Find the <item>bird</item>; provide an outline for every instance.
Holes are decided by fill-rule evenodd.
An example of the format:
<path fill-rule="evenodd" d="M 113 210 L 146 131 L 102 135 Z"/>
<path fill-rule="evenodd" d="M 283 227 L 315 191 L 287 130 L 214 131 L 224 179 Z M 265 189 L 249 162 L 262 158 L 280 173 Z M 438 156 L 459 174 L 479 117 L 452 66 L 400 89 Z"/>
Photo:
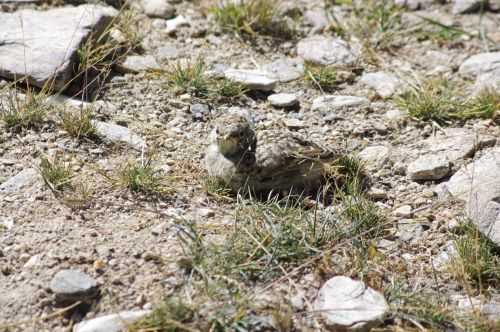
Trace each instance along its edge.
<path fill-rule="evenodd" d="M 225 114 L 216 119 L 214 127 L 209 136 L 209 142 L 204 159 L 205 168 L 209 176 L 223 183 L 234 191 L 238 191 L 248 189 L 252 192 L 277 192 L 302 190 L 310 190 L 318 187 L 325 178 L 333 162 L 339 158 L 339 153 L 325 148 L 307 139 L 298 133 L 289 131 L 285 129 L 267 129 L 256 131 L 251 123 L 246 117 L 235 114 Z"/>

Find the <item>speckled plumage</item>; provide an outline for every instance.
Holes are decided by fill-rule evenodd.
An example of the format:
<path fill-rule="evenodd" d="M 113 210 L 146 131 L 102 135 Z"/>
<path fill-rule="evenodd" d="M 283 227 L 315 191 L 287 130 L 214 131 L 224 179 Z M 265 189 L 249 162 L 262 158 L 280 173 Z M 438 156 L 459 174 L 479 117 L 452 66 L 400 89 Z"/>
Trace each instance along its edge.
<path fill-rule="evenodd" d="M 211 135 L 211 143 L 208 148 L 205 157 L 205 167 L 209 175 L 223 181 L 236 191 L 247 186 L 254 191 L 278 191 L 294 189 L 309 189 L 318 186 L 324 177 L 327 166 L 339 156 L 334 153 L 306 139 L 300 135 L 286 130 L 271 129 L 258 131 L 256 135 L 248 122 L 245 118 L 234 116 L 227 116 L 218 120 L 216 127 Z M 229 131 L 238 139 L 227 142 Z M 232 153 L 223 153 L 228 151 Z"/>

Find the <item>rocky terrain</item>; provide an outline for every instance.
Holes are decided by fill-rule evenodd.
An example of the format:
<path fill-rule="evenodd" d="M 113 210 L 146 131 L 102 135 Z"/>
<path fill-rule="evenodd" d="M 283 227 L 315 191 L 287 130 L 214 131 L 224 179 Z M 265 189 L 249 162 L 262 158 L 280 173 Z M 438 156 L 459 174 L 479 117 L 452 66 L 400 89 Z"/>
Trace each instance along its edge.
<path fill-rule="evenodd" d="M 247 1 L 172 0 L 92 1 L 0 0 L 0 331 L 402 331 L 500 331 L 500 141 L 500 2 L 496 0 L 386 0 L 315 0 Z M 335 174 L 316 192 L 299 195 L 271 193 L 267 196 L 231 192 L 207 175 L 202 162 L 214 118 L 232 112 L 250 118 L 258 131 L 270 128 L 299 133 L 328 148 L 343 150 L 344 156 L 332 166 Z"/>

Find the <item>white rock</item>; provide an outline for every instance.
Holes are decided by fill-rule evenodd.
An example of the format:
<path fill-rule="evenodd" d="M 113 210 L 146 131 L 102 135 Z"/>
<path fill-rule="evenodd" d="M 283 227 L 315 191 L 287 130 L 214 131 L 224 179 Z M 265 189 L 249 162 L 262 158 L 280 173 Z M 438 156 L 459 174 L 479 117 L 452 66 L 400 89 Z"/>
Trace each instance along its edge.
<path fill-rule="evenodd" d="M 459 72 L 462 76 L 471 78 L 480 75 L 500 69 L 500 52 L 489 52 L 487 53 L 482 53 L 474 55 L 470 57 L 462 63 L 459 69 Z"/>
<path fill-rule="evenodd" d="M 351 65 L 355 63 L 360 53 L 356 50 L 351 49 L 348 43 L 343 40 L 338 38 L 319 36 L 312 36 L 314 37 L 309 37 L 300 41 L 297 46 L 297 52 L 298 56 L 305 60 L 315 64 L 324 65 Z"/>
<path fill-rule="evenodd" d="M 165 30 L 168 34 L 176 32 L 178 28 L 183 27 L 189 26 L 191 24 L 190 23 L 184 16 L 180 15 L 175 18 L 166 21 L 166 28 Z"/>
<path fill-rule="evenodd" d="M 122 64 L 117 64 L 115 67 L 119 72 L 124 73 L 136 73 L 141 71 L 152 70 L 160 69 L 160 67 L 153 56 L 149 55 L 131 55 L 126 57 Z"/>
<path fill-rule="evenodd" d="M 412 216 L 412 209 L 410 205 L 404 205 L 397 208 L 397 209 L 393 211 L 393 215 L 397 217 L 408 218 Z"/>
<path fill-rule="evenodd" d="M 76 65 L 77 53 L 80 46 L 91 34 L 97 38 L 111 21 L 119 13 L 114 8 L 87 4 L 75 7 L 69 6 L 54 8 L 44 11 L 27 9 L 9 13 L 0 13 L 0 76 L 12 79 L 16 79 L 27 76 L 31 84 L 41 88 L 48 81 L 54 79 L 52 87 L 59 92 L 73 79 L 73 69 Z"/>
<path fill-rule="evenodd" d="M 302 59 L 298 59 L 282 58 L 264 66 L 263 70 L 268 73 L 269 77 L 273 78 L 281 82 L 289 82 L 298 79 L 304 75 L 304 64 Z"/>
<path fill-rule="evenodd" d="M 268 91 L 272 91 L 275 87 L 277 80 L 269 77 L 266 72 L 255 70 L 233 69 L 227 69 L 224 73 L 226 78 L 235 82 L 240 83 L 246 86 L 250 89 L 255 90 Z"/>
<path fill-rule="evenodd" d="M 0 193 L 8 194 L 17 192 L 21 190 L 21 189 L 34 183 L 40 178 L 39 174 L 37 170 L 33 168 L 28 168 L 23 170 L 14 176 L 10 178 L 6 181 L 0 184 Z"/>
<path fill-rule="evenodd" d="M 436 0 L 395 0 L 395 4 L 399 6 L 404 6 L 411 10 L 424 9 L 429 7 L 436 2 L 434 1 Z"/>
<path fill-rule="evenodd" d="M 311 32 L 314 33 L 322 32 L 328 25 L 329 23 L 328 17 L 326 15 L 326 11 L 324 10 L 314 9 L 316 10 L 309 10 L 304 13 L 303 18 L 304 16 L 304 21 L 309 25 L 313 27 Z"/>
<path fill-rule="evenodd" d="M 99 135 L 104 137 L 104 139 L 113 142 L 120 142 L 125 143 L 138 150 L 146 147 L 145 141 L 139 136 L 131 132 L 128 128 L 114 124 L 98 121 L 94 122 Z"/>
<path fill-rule="evenodd" d="M 443 185 L 443 189 L 454 197 L 462 200 L 466 202 L 466 210 L 467 214 L 480 231 L 498 245 L 500 245 L 500 148 L 496 147 L 487 151 L 482 157 L 463 167 L 451 177 L 449 181 Z"/>
<path fill-rule="evenodd" d="M 360 80 L 361 83 L 370 87 L 376 91 L 378 95 L 383 98 L 387 98 L 397 93 L 400 93 L 404 91 L 405 83 L 393 74 L 382 72 L 376 72 L 372 73 L 368 73 L 363 75 Z"/>
<path fill-rule="evenodd" d="M 23 267 L 28 269 L 31 268 L 35 267 L 40 265 L 40 261 L 41 259 L 40 255 L 34 255 L 29 258 L 29 259 L 24 265 Z"/>
<path fill-rule="evenodd" d="M 408 165 L 407 173 L 412 180 L 417 181 L 434 180 L 438 180 L 443 178 L 450 174 L 451 170 L 451 164 L 446 155 L 440 154 L 429 154 L 418 157 L 418 159 Z"/>
<path fill-rule="evenodd" d="M 323 320 L 328 327 L 335 330 L 350 331 L 368 331 L 382 322 L 389 309 L 388 305 L 382 294 L 366 286 L 362 281 L 358 281 L 342 276 L 337 276 L 327 281 L 320 290 L 318 296 L 313 305 L 314 309 Z"/>
<path fill-rule="evenodd" d="M 298 100 L 295 94 L 283 93 L 277 93 L 279 94 L 274 94 L 270 95 L 267 99 L 270 103 L 273 106 L 282 108 L 295 106 L 298 102 Z"/>
<path fill-rule="evenodd" d="M 477 78 L 473 88 L 473 95 L 477 95 L 484 91 L 500 91 L 500 66 L 492 71 L 482 74 L 480 74 Z"/>
<path fill-rule="evenodd" d="M 456 248 L 454 244 L 454 241 L 449 241 L 444 247 L 444 248 L 439 254 L 434 257 L 432 257 L 431 261 L 433 265 L 433 267 L 439 270 L 446 268 L 453 258 L 454 257 L 456 256 L 457 252 Z"/>
<path fill-rule="evenodd" d="M 331 110 L 336 110 L 344 108 L 357 107 L 363 107 L 367 106 L 371 103 L 367 98 L 354 96 L 330 95 L 326 95 L 314 99 L 311 108 L 312 111 L 316 111 L 327 112 Z"/>
<path fill-rule="evenodd" d="M 143 311 L 127 311 L 121 312 L 117 314 L 111 314 L 80 322 L 73 327 L 73 332 L 120 332 L 124 330 L 127 326 L 149 314 L 150 312 L 148 309 Z"/>
<path fill-rule="evenodd" d="M 390 159 L 391 155 L 391 148 L 387 146 L 383 145 L 379 145 L 375 146 L 370 146 L 363 149 L 358 155 L 360 159 L 367 167 L 371 169 L 380 168 L 384 166 Z"/>
<path fill-rule="evenodd" d="M 455 14 L 461 14 L 470 13 L 478 10 L 484 2 L 483 0 L 454 0 L 453 2 L 452 13 Z M 483 5 L 486 6 L 486 4 Z"/>
<path fill-rule="evenodd" d="M 147 16 L 161 18 L 168 18 L 172 17 L 175 13 L 175 8 L 171 5 L 170 5 L 168 1 L 164 0 L 141 0 L 140 5 L 143 11 Z"/>

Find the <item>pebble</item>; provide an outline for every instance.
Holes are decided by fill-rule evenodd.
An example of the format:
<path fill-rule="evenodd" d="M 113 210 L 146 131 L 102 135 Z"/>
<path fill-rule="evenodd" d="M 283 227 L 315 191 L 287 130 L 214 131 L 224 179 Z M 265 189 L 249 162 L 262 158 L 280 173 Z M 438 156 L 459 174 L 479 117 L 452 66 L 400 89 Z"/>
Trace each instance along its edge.
<path fill-rule="evenodd" d="M 336 110 L 344 108 L 356 107 L 360 107 L 369 105 L 370 101 L 366 98 L 362 97 L 342 95 L 327 95 L 315 98 L 310 110 L 314 111 L 327 112 L 331 110 Z"/>
<path fill-rule="evenodd" d="M 181 15 L 180 15 L 175 18 L 166 21 L 166 26 L 165 31 L 167 34 L 171 34 L 176 32 L 180 27 L 186 27 L 190 25 L 190 23 L 188 19 Z"/>
<path fill-rule="evenodd" d="M 98 288 L 97 281 L 83 272 L 76 270 L 60 270 L 53 278 L 50 283 L 50 289 L 56 296 L 56 302 L 61 303 L 72 303 L 77 301 L 90 299 L 96 296 L 98 292 Z"/>
<path fill-rule="evenodd" d="M 283 83 L 284 83 L 296 80 L 300 78 L 304 75 L 304 63 L 302 59 L 282 58 L 263 66 L 263 70 L 271 77 Z"/>
<path fill-rule="evenodd" d="M 312 36 L 299 41 L 297 45 L 297 53 L 300 58 L 311 63 L 321 65 L 343 65 L 345 66 L 352 65 L 358 60 L 359 53 L 352 49 L 347 42 L 339 38 L 319 36 Z"/>
<path fill-rule="evenodd" d="M 72 332 L 120 332 L 124 330 L 127 326 L 149 314 L 152 311 L 146 310 L 141 311 L 126 311 L 115 314 L 112 314 L 95 318 L 93 319 L 83 321 L 75 325 Z"/>
<path fill-rule="evenodd" d="M 393 211 L 393 215 L 397 217 L 408 218 L 410 218 L 412 215 L 412 207 L 409 205 L 404 205 L 397 208 L 397 209 Z"/>
<path fill-rule="evenodd" d="M 272 91 L 276 86 L 277 80 L 272 78 L 265 72 L 257 70 L 233 69 L 227 69 L 224 73 L 225 77 L 230 80 L 244 85 L 248 88 L 252 90 L 268 91 Z"/>
<path fill-rule="evenodd" d="M 267 99 L 270 103 L 271 105 L 275 107 L 282 108 L 292 107 L 298 104 L 298 100 L 295 94 L 283 93 L 279 93 L 277 94 L 273 94 L 269 95 Z"/>

